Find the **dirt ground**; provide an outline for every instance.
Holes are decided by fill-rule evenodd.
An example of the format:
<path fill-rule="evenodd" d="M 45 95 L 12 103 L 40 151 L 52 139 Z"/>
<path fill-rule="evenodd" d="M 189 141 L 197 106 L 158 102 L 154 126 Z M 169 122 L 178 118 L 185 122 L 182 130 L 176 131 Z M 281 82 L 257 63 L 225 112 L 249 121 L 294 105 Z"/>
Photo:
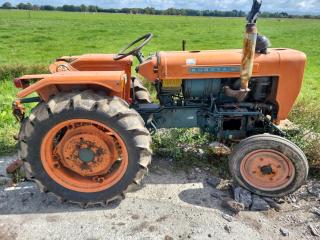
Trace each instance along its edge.
<path fill-rule="evenodd" d="M 320 229 L 320 216 L 312 212 L 315 207 L 319 207 L 319 198 L 313 197 L 301 198 L 297 197 L 290 203 L 284 203 L 280 212 L 273 210 L 265 212 L 252 212 L 244 211 L 234 216 L 227 210 L 221 207 L 221 201 L 211 195 L 213 188 L 206 183 L 208 174 L 205 170 L 197 169 L 188 173 L 184 171 L 174 171 L 170 163 L 164 160 L 154 159 L 149 174 L 145 179 L 143 188 L 133 193 L 128 194 L 123 201 L 114 203 L 107 207 L 91 207 L 83 209 L 76 205 L 65 203 L 61 204 L 54 196 L 39 192 L 35 184 L 31 182 L 23 182 L 11 187 L 0 186 L 0 240 L 19 239 L 83 239 L 87 240 L 100 239 L 160 239 L 164 240 L 177 239 L 272 239 L 320 239 L 320 237 L 312 235 L 310 224 L 316 228 Z M 16 157 L 0 157 L 0 175 L 5 176 L 5 168 L 9 161 Z M 306 195 L 304 186 L 300 195 Z"/>

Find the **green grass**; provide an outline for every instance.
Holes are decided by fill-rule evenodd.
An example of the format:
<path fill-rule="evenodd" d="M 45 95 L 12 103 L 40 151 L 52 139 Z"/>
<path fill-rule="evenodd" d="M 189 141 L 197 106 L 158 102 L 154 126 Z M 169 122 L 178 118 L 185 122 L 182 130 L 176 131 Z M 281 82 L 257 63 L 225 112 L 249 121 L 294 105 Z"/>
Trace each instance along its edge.
<path fill-rule="evenodd" d="M 132 40 L 148 32 L 153 32 L 155 36 L 151 43 L 144 48 L 145 55 L 162 50 L 179 50 L 183 39 L 187 40 L 187 48 L 191 50 L 241 48 L 243 32 L 245 21 L 241 18 L 218 18 L 171 16 L 126 15 L 122 14 L 98 14 L 37 11 L 35 12 L 8 10 L 0 10 L 0 85 L 1 93 L 0 98 L 1 102 L 0 117 L 0 154 L 14 150 L 12 136 L 16 131 L 18 125 L 11 115 L 11 103 L 14 98 L 16 91 L 9 80 L 18 75 L 27 72 L 40 71 L 39 67 L 34 68 L 35 65 L 46 66 L 57 57 L 65 55 L 75 55 L 87 53 L 114 53 Z M 320 30 L 320 20 L 290 19 L 260 19 L 258 25 L 261 33 L 267 35 L 271 40 L 274 47 L 285 47 L 297 49 L 305 52 L 308 56 L 308 64 L 303 87 L 299 102 L 291 116 L 295 121 L 311 127 L 320 133 L 319 121 L 314 121 L 320 117 L 318 103 L 320 99 L 320 46 L 319 42 Z"/>
<path fill-rule="evenodd" d="M 0 88 L 2 93 L 6 93 L 0 95 L 0 110 L 1 108 L 0 115 L 0 153 L 9 153 L 13 151 L 15 146 L 14 147 L 15 142 L 13 138 L 13 136 L 16 132 L 16 128 L 18 124 L 12 116 L 11 109 L 11 104 L 15 95 L 15 91 L 12 87 L 10 82 L 6 81 L 4 81 L 0 83 Z"/>
<path fill-rule="evenodd" d="M 199 129 L 163 129 L 153 136 L 153 144 L 154 154 L 157 156 L 171 159 L 174 165 L 175 169 L 179 169 L 190 170 L 190 166 L 209 169 L 213 175 L 222 177 L 223 178 L 229 177 L 227 169 L 228 169 L 228 161 L 226 161 L 226 155 L 218 155 L 215 149 L 210 144 L 214 142 L 214 138 L 208 134 L 202 134 Z"/>

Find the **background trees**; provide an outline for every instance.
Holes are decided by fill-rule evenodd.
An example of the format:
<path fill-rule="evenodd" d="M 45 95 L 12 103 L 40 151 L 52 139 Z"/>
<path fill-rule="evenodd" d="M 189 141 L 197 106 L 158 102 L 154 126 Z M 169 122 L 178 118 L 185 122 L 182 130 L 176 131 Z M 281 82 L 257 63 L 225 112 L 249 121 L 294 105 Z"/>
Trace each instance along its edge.
<path fill-rule="evenodd" d="M 158 10 L 154 8 L 150 7 L 142 8 L 126 8 L 118 9 L 108 8 L 104 9 L 97 6 L 91 5 L 87 5 L 89 6 L 83 4 L 79 6 L 73 5 L 65 5 L 57 7 L 49 5 L 43 5 L 39 6 L 28 3 L 20 3 L 13 7 L 10 2 L 6 2 L 0 7 L 3 9 L 12 9 L 35 10 L 57 11 L 80 12 L 98 12 L 113 13 L 136 14 L 163 15 L 170 15 L 193 16 L 220 17 L 243 17 L 247 14 L 243 11 L 235 10 L 229 11 L 207 10 L 183 9 L 170 8 L 165 10 Z M 302 15 L 304 16 L 296 15 L 291 15 L 285 12 L 278 12 L 274 13 L 268 12 L 263 12 L 260 17 L 271 18 L 320 18 L 320 16 L 308 15 Z"/>

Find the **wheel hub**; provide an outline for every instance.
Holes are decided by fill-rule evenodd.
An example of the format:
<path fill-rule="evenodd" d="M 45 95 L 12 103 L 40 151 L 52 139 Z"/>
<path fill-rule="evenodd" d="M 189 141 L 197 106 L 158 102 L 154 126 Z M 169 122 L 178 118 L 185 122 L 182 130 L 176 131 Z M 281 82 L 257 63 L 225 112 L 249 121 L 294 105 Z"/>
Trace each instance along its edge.
<path fill-rule="evenodd" d="M 242 177 L 252 186 L 260 190 L 265 191 L 274 191 L 282 189 L 286 187 L 293 181 L 295 173 L 295 169 L 293 164 L 288 157 L 281 153 L 277 151 L 269 149 L 264 150 L 258 150 L 248 154 L 241 163 L 240 170 Z"/>
<path fill-rule="evenodd" d="M 81 192 L 98 192 L 108 188 L 113 185 L 121 179 L 125 173 L 128 166 L 128 153 L 125 144 L 117 132 L 103 124 L 92 120 L 80 119 L 76 119 L 63 122 L 55 126 L 48 132 L 43 141 L 41 147 L 41 160 L 46 171 L 55 181 L 69 189 Z"/>
<path fill-rule="evenodd" d="M 261 169 L 262 174 L 267 175 L 269 175 L 273 173 L 273 170 L 271 165 L 267 165 L 269 166 L 262 166 Z"/>
<path fill-rule="evenodd" d="M 111 136 L 103 134 L 93 126 L 85 126 L 69 130 L 64 136 L 61 141 L 57 147 L 57 152 L 59 156 L 60 160 L 64 167 L 83 176 L 91 176 L 102 175 L 107 174 L 110 168 L 116 160 L 117 153 L 115 144 Z"/>
<path fill-rule="evenodd" d="M 83 148 L 79 150 L 79 159 L 84 162 L 87 163 L 88 163 L 94 160 L 95 156 L 95 153 L 91 150 L 93 149 L 87 148 Z"/>

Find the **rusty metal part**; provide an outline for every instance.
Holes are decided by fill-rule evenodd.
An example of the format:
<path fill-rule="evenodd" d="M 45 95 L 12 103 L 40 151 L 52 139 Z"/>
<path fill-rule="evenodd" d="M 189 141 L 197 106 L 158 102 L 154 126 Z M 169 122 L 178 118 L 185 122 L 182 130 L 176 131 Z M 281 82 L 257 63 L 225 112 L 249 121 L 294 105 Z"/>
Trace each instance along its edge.
<path fill-rule="evenodd" d="M 268 149 L 263 149 L 252 152 L 245 157 L 241 163 L 240 170 L 242 177 L 252 186 L 258 189 L 265 191 L 276 191 L 284 188 L 288 186 L 293 180 L 295 176 L 295 168 L 291 160 L 286 156 L 280 152 Z"/>
<path fill-rule="evenodd" d="M 57 157 L 59 158 L 61 163 L 64 167 L 68 168 L 82 176 L 94 176 L 107 174 L 112 165 L 114 164 L 118 157 L 116 145 L 112 136 L 102 132 L 94 126 L 84 126 L 82 127 L 69 129 L 56 148 Z"/>
<path fill-rule="evenodd" d="M 19 159 L 16 160 L 12 162 L 7 166 L 6 171 L 8 174 L 12 174 L 18 170 L 23 166 L 23 161 Z"/>
<path fill-rule="evenodd" d="M 71 66 L 68 62 L 64 61 L 57 61 L 53 63 L 49 66 L 49 69 L 50 73 L 53 73 L 67 71 L 78 71 L 78 70 Z"/>
<path fill-rule="evenodd" d="M 20 99 L 17 99 L 13 102 L 12 107 L 12 112 L 14 116 L 17 120 L 17 121 L 21 122 L 25 117 L 25 108 L 21 102 Z"/>
<path fill-rule="evenodd" d="M 246 98 L 247 97 L 249 92 L 250 92 L 250 89 L 246 89 L 234 90 L 229 87 L 230 86 L 227 86 L 223 87 L 224 92 L 226 96 L 230 97 L 235 98 L 239 101 L 237 102 L 243 102 Z"/>
<path fill-rule="evenodd" d="M 80 119 L 75 119 L 63 122 L 57 125 L 48 132 L 41 145 L 41 162 L 48 175 L 56 182 L 68 189 L 80 192 L 98 192 L 109 188 L 121 180 L 125 173 L 128 166 L 128 153 L 124 142 L 121 138 L 119 134 L 105 125 L 92 120 Z"/>
<path fill-rule="evenodd" d="M 243 51 L 242 55 L 240 75 L 241 79 L 241 86 L 240 90 L 233 90 L 229 88 L 228 87 L 224 88 L 224 91 L 227 96 L 235 98 L 240 102 L 244 101 L 250 91 L 249 86 L 249 82 L 251 78 L 253 71 L 255 51 L 256 46 L 257 32 L 257 28 L 255 24 L 251 23 L 246 25 L 246 30 L 244 40 Z"/>
<path fill-rule="evenodd" d="M 255 52 L 257 35 L 257 28 L 255 24 L 247 24 L 246 28 L 246 32 L 245 34 L 243 52 L 241 64 L 241 89 L 246 90 L 248 90 L 248 87 L 250 79 L 252 75 Z"/>

